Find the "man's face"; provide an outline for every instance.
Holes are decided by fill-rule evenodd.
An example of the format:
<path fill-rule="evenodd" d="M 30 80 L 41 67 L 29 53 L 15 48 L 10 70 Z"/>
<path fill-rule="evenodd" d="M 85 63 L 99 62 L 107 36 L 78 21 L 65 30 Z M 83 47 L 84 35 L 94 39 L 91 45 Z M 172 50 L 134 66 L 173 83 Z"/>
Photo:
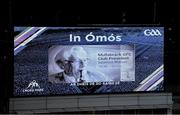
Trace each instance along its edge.
<path fill-rule="evenodd" d="M 80 59 L 76 59 L 71 62 L 73 68 L 73 72 L 79 72 L 80 70 L 84 71 L 82 70 L 86 70 L 87 64 L 87 58 L 84 58 Z"/>
<path fill-rule="evenodd" d="M 69 75 L 70 76 L 78 76 L 80 75 L 80 71 L 83 72 L 87 71 L 86 70 L 87 64 L 87 54 L 83 48 L 81 47 L 73 47 L 71 50 L 64 53 L 65 56 L 70 54 L 70 56 L 66 58 L 64 59 L 66 60 L 59 61 L 61 62 L 57 64 L 64 70 L 65 74 Z"/>
<path fill-rule="evenodd" d="M 74 58 L 69 60 L 68 60 L 64 62 L 64 70 L 67 75 L 74 76 L 80 76 L 80 71 L 83 70 L 81 71 L 86 71 L 87 63 L 87 58 Z"/>

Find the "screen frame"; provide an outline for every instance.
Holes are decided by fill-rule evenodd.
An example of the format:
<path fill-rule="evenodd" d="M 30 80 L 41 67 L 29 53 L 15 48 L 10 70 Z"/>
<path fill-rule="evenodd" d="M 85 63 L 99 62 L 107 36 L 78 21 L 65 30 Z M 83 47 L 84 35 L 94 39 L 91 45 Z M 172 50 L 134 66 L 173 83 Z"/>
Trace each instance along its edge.
<path fill-rule="evenodd" d="M 101 27 L 118 27 L 116 28 L 121 27 L 119 28 L 124 27 L 160 27 L 164 28 L 164 41 L 163 54 L 164 76 L 163 86 L 164 90 L 162 91 L 132 91 L 118 92 L 102 93 L 85 93 L 79 94 L 81 93 L 75 94 L 60 94 L 44 95 L 33 95 L 19 96 L 15 96 L 14 93 L 14 51 L 13 54 L 13 74 L 11 84 L 12 84 L 10 89 L 12 89 L 11 92 L 10 97 L 13 98 L 19 98 L 36 97 L 47 97 L 64 96 L 79 96 L 86 95 L 84 96 L 97 95 L 105 95 L 122 94 L 132 94 L 151 93 L 163 93 L 168 92 L 167 89 L 167 76 L 165 71 L 166 69 L 165 57 L 166 53 L 165 47 L 167 31 L 167 27 L 163 26 L 165 25 L 155 24 L 80 24 L 70 25 L 66 24 L 64 25 L 54 25 L 36 26 L 30 25 L 32 26 L 26 25 L 16 25 L 12 26 L 12 32 L 13 34 L 14 32 L 14 27 Z M 14 45 L 14 37 L 12 33 L 13 40 L 13 47 Z"/>

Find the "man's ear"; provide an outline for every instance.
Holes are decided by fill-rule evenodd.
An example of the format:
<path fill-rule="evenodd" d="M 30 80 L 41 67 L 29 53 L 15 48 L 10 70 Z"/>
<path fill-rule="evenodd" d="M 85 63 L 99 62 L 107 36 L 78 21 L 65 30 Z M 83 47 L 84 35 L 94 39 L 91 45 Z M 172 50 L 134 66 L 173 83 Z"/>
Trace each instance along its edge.
<path fill-rule="evenodd" d="M 64 69 L 64 65 L 62 61 L 61 60 L 57 60 L 56 62 L 61 69 Z"/>

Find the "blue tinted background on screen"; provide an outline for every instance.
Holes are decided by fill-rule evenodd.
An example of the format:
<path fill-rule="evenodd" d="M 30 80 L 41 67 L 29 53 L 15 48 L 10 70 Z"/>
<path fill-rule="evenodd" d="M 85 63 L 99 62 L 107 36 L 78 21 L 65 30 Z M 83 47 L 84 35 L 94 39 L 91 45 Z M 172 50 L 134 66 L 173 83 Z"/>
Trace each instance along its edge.
<path fill-rule="evenodd" d="M 36 27 L 33 28 L 29 27 L 15 27 L 14 30 L 15 34 L 14 57 L 14 96 L 27 96 L 50 95 L 57 95 L 80 94 L 91 94 L 114 93 L 128 92 L 151 91 L 164 91 L 164 72 L 163 68 L 164 60 L 164 27 L 43 27 L 40 28 Z M 49 81 L 49 73 L 48 66 L 49 56 L 48 52 L 51 47 L 56 46 L 66 46 L 70 46 L 74 45 L 79 46 L 85 45 L 90 48 L 94 46 L 98 46 L 101 47 L 92 49 L 96 51 L 103 49 L 108 52 L 110 46 L 118 46 L 122 45 L 133 46 L 134 58 L 135 62 L 134 68 L 135 76 L 134 80 L 125 81 L 121 80 L 115 80 L 108 83 L 103 81 L 99 83 L 89 83 L 84 85 L 80 84 L 58 83 L 53 83 Z M 111 36 L 115 37 L 117 36 L 121 36 L 121 41 L 114 39 L 98 41 L 95 38 L 94 41 L 89 42 L 85 39 L 87 35 L 100 36 L 106 36 L 107 38 Z M 70 35 L 76 36 L 80 36 L 81 40 L 77 42 L 70 42 Z M 117 71 L 111 74 L 108 74 L 108 78 L 110 76 L 117 76 Z M 118 52 L 117 48 L 115 52 Z M 90 51 L 92 52 L 89 48 L 88 50 Z"/>

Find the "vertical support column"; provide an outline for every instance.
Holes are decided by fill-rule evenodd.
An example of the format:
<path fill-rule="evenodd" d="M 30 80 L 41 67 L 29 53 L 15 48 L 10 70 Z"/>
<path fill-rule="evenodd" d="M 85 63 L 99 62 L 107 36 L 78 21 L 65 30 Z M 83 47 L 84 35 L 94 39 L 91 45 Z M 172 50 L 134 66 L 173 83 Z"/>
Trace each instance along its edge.
<path fill-rule="evenodd" d="M 172 109 L 168 108 L 167 111 L 167 115 L 172 115 Z"/>

